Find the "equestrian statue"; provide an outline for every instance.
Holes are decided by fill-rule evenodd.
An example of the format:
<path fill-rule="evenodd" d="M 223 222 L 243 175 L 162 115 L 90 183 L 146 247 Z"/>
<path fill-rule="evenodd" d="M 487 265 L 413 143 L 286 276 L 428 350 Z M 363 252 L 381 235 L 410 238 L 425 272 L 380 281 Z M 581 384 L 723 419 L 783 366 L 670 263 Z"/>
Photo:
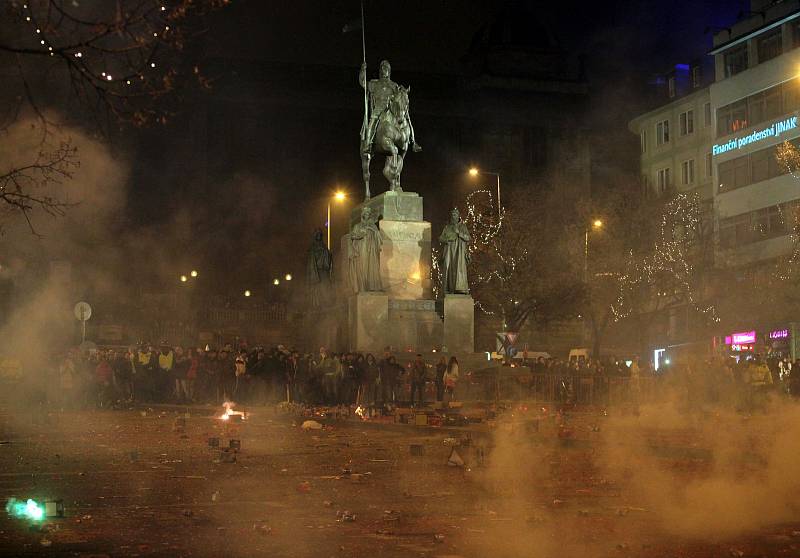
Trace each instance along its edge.
<path fill-rule="evenodd" d="M 400 177 L 403 167 L 404 159 L 410 142 L 414 153 L 422 150 L 415 140 L 414 132 L 409 113 L 409 97 L 410 89 L 397 84 L 391 80 L 391 65 L 385 60 L 379 64 L 379 79 L 366 80 L 366 62 L 362 63 L 359 75 L 359 83 L 365 91 L 365 112 L 360 137 L 360 149 L 362 165 L 362 174 L 365 185 L 365 199 L 370 199 L 370 163 L 373 155 L 381 154 L 386 156 L 383 173 L 390 185 L 390 192 L 402 192 Z"/>

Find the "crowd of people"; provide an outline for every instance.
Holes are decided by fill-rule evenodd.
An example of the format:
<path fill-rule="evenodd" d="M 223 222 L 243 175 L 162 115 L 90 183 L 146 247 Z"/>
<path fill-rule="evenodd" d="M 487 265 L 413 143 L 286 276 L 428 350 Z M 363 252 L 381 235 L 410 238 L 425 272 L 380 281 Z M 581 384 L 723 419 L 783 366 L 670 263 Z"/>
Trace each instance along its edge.
<path fill-rule="evenodd" d="M 303 353 L 280 345 L 271 349 L 235 347 L 229 344 L 220 347 L 186 348 L 163 343 L 157 347 L 145 344 L 125 350 L 107 349 L 82 353 L 74 349 L 51 367 L 58 381 L 46 380 L 51 390 L 56 385 L 61 405 L 111 407 L 137 402 L 222 404 L 226 400 L 260 405 L 287 402 L 315 405 L 362 405 L 369 408 L 403 405 L 419 406 L 438 401 L 445 405 L 453 399 L 461 372 L 455 356 L 425 360 L 422 355 L 401 360 L 388 351 L 378 356 L 354 352 L 334 353 L 322 347 L 315 353 Z M 617 360 L 539 358 L 522 361 L 519 373 L 508 379 L 517 387 L 505 390 L 498 381 L 487 381 L 477 388 L 472 385 L 480 375 L 473 374 L 458 396 L 468 398 L 553 399 L 586 403 L 607 400 L 612 381 L 624 381 L 627 399 L 639 401 L 645 392 L 679 390 L 690 405 L 699 402 L 719 402 L 746 409 L 763 404 L 770 393 L 800 397 L 800 361 L 754 355 L 744 358 L 717 357 L 705 358 L 679 358 L 655 371 L 651 363 Z M 593 378 L 590 400 L 582 399 L 581 383 Z"/>
<path fill-rule="evenodd" d="M 60 396 L 65 405 L 93 405 L 107 407 L 133 402 L 220 403 L 230 401 L 257 404 L 277 403 L 283 401 L 306 404 L 383 406 L 407 403 L 417 407 L 431 401 L 446 402 L 451 400 L 459 374 L 457 357 L 441 357 L 435 364 L 426 362 L 420 354 L 404 366 L 388 350 L 377 359 L 373 354 L 351 353 L 333 353 L 322 347 L 317 354 L 303 353 L 280 345 L 271 349 L 235 347 L 229 344 L 219 348 L 186 348 L 163 343 L 158 347 L 143 345 L 125 350 L 97 350 L 85 354 L 71 350 L 58 365 L 58 380 Z"/>

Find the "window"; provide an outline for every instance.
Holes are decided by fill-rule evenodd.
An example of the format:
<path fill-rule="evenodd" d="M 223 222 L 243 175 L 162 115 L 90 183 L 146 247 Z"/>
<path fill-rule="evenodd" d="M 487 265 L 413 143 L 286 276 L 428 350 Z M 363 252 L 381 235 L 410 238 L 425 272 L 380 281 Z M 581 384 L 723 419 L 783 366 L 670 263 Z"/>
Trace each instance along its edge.
<path fill-rule="evenodd" d="M 668 94 L 669 98 L 674 98 L 676 94 L 676 80 L 674 76 L 670 76 L 667 81 L 668 85 Z"/>
<path fill-rule="evenodd" d="M 683 161 L 681 171 L 682 185 L 690 185 L 694 183 L 694 159 L 688 159 L 690 160 Z"/>
<path fill-rule="evenodd" d="M 679 121 L 680 135 L 683 136 L 693 133 L 693 110 L 689 110 L 685 112 L 679 114 Z"/>
<path fill-rule="evenodd" d="M 775 155 L 777 146 L 772 146 L 767 148 L 723 162 L 718 165 L 718 191 L 722 193 L 787 174 L 786 168 L 782 168 Z M 800 144 L 800 139 L 796 139 L 791 142 L 796 145 Z M 710 165 L 709 160 L 706 165 Z"/>
<path fill-rule="evenodd" d="M 788 113 L 800 109 L 800 79 L 792 79 L 725 106 L 721 107 L 717 110 L 717 137 L 723 136 L 763 122 L 779 118 Z"/>
<path fill-rule="evenodd" d="M 647 149 L 647 137 L 646 130 L 642 130 L 640 133 L 640 143 L 641 153 L 646 153 Z"/>
<path fill-rule="evenodd" d="M 747 100 L 744 99 L 720 108 L 717 112 L 717 136 L 726 135 L 744 128 L 747 126 Z"/>
<path fill-rule="evenodd" d="M 747 107 L 747 118 L 754 123 L 764 121 L 766 112 L 766 93 L 763 91 L 750 96 L 746 99 Z"/>
<path fill-rule="evenodd" d="M 751 174 L 751 182 L 756 183 L 765 180 L 769 178 L 769 158 L 774 158 L 774 152 L 771 150 L 761 150 L 750 154 Z"/>
<path fill-rule="evenodd" d="M 704 105 L 704 126 L 707 127 L 711 125 L 711 103 L 707 101 Z"/>
<path fill-rule="evenodd" d="M 702 81 L 702 76 L 701 67 L 697 65 L 691 67 L 691 76 L 692 84 L 693 88 L 700 88 Z"/>
<path fill-rule="evenodd" d="M 732 248 L 742 245 L 778 237 L 789 234 L 792 225 L 791 216 L 798 201 L 793 201 L 722 219 L 719 222 L 719 239 L 721 248 Z"/>
<path fill-rule="evenodd" d="M 664 120 L 656 124 L 656 137 L 657 145 L 660 146 L 665 144 L 669 142 L 669 120 Z"/>
<path fill-rule="evenodd" d="M 649 181 L 648 176 L 649 175 L 645 174 L 641 176 L 641 180 L 642 192 L 643 197 L 648 198 L 650 194 Z"/>
<path fill-rule="evenodd" d="M 768 120 L 780 117 L 783 113 L 782 98 L 782 87 L 774 87 L 765 91 L 765 110 L 764 119 Z M 751 125 L 757 122 L 754 118 L 751 117 L 747 119 L 751 122 Z"/>
<path fill-rule="evenodd" d="M 712 177 L 713 171 L 712 152 L 707 152 L 705 159 L 705 173 L 706 177 Z"/>
<path fill-rule="evenodd" d="M 776 57 L 782 53 L 782 36 L 780 26 L 773 31 L 765 34 L 764 34 L 757 39 L 758 62 L 762 63 Z"/>
<path fill-rule="evenodd" d="M 748 155 L 720 163 L 718 167 L 719 185 L 719 192 L 724 193 L 750 184 L 750 172 L 749 157 Z"/>
<path fill-rule="evenodd" d="M 784 204 L 772 206 L 767 209 L 768 215 L 767 214 L 769 231 L 775 236 L 781 236 L 789 233 L 788 212 L 789 208 L 783 206 L 787 206 L 790 204 Z"/>
<path fill-rule="evenodd" d="M 782 84 L 783 99 L 782 100 L 784 112 L 789 112 L 800 108 L 800 80 L 795 79 Z"/>
<path fill-rule="evenodd" d="M 737 74 L 747 69 L 748 67 L 748 49 L 746 41 L 745 43 L 737 47 L 731 49 L 724 53 L 724 70 L 726 78 Z"/>
<path fill-rule="evenodd" d="M 658 193 L 662 194 L 665 193 L 670 186 L 670 168 L 665 168 L 657 171 L 657 183 Z"/>

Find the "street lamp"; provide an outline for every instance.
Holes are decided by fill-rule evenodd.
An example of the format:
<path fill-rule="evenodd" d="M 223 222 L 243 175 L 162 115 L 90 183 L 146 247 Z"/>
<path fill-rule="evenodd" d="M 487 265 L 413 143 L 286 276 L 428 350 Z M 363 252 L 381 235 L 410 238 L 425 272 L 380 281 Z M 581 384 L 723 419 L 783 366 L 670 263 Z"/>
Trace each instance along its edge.
<path fill-rule="evenodd" d="M 330 198 L 327 205 L 327 244 L 328 250 L 331 250 L 331 203 Z M 340 190 L 341 191 L 336 191 L 332 197 L 334 201 L 341 202 L 346 199 L 346 193 Z"/>
<path fill-rule="evenodd" d="M 292 275 L 288 273 L 287 273 L 284 278 L 287 281 L 291 281 L 292 279 Z"/>
<path fill-rule="evenodd" d="M 274 278 L 276 279 L 273 279 L 273 285 L 277 286 L 278 285 L 280 284 L 280 280 L 278 278 Z"/>
<path fill-rule="evenodd" d="M 188 280 L 187 276 L 186 275 L 182 275 L 180 276 L 180 280 L 182 283 L 186 283 Z"/>
<path fill-rule="evenodd" d="M 590 229 L 588 226 L 585 230 L 584 260 L 584 266 L 583 275 L 584 283 L 588 282 L 588 265 L 589 243 L 589 235 Z M 594 230 L 600 230 L 604 225 L 603 221 L 599 219 L 594 219 L 591 224 L 591 228 Z"/>
<path fill-rule="evenodd" d="M 480 174 L 489 175 L 496 177 L 497 198 L 498 216 L 499 218 L 501 214 L 500 182 L 500 174 L 495 172 L 487 171 L 482 171 L 476 167 L 471 167 L 468 172 L 471 177 L 476 177 L 480 175 Z"/>
<path fill-rule="evenodd" d="M 190 273 L 190 276 L 193 278 L 197 278 L 198 276 L 198 272 L 196 270 L 192 270 Z"/>
<path fill-rule="evenodd" d="M 249 290 L 245 290 L 244 292 L 244 296 L 246 297 L 250 297 L 251 295 L 251 291 Z"/>

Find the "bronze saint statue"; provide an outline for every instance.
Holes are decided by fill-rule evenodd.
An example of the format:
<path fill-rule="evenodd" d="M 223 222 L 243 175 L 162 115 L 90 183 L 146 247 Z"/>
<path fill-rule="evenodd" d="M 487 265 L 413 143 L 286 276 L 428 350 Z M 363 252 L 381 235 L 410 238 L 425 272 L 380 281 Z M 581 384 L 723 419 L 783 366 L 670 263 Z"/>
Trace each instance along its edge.
<path fill-rule="evenodd" d="M 442 245 L 442 253 L 440 262 L 442 273 L 442 286 L 445 294 L 469 294 L 469 289 L 467 270 L 467 265 L 470 259 L 469 250 L 470 235 L 466 225 L 461 221 L 458 209 L 452 209 L 450 222 L 444 227 L 439 240 Z"/>
<path fill-rule="evenodd" d="M 377 217 L 369 207 L 363 207 L 360 222 L 354 225 L 350 233 L 349 273 L 351 286 L 354 292 L 379 292 L 383 290 L 380 274 L 380 256 L 382 241 L 381 235 L 376 222 Z"/>
<path fill-rule="evenodd" d="M 332 264 L 332 256 L 323 239 L 323 233 L 321 229 L 316 229 L 308 252 L 306 272 L 306 281 L 309 291 L 309 302 L 312 307 L 318 307 L 325 296 L 331 280 Z"/>
<path fill-rule="evenodd" d="M 414 152 L 421 151 L 421 147 L 416 143 L 409 113 L 409 97 L 410 89 L 399 85 L 391 80 L 391 65 L 385 60 L 380 63 L 379 78 L 366 81 L 366 62 L 362 63 L 358 81 L 370 100 L 365 106 L 366 114 L 362 125 L 360 150 L 362 163 L 362 173 L 365 186 L 365 198 L 370 199 L 370 162 L 373 154 L 382 154 L 386 156 L 383 174 L 389 182 L 391 192 L 401 192 L 400 180 L 404 159 L 410 141 Z"/>

